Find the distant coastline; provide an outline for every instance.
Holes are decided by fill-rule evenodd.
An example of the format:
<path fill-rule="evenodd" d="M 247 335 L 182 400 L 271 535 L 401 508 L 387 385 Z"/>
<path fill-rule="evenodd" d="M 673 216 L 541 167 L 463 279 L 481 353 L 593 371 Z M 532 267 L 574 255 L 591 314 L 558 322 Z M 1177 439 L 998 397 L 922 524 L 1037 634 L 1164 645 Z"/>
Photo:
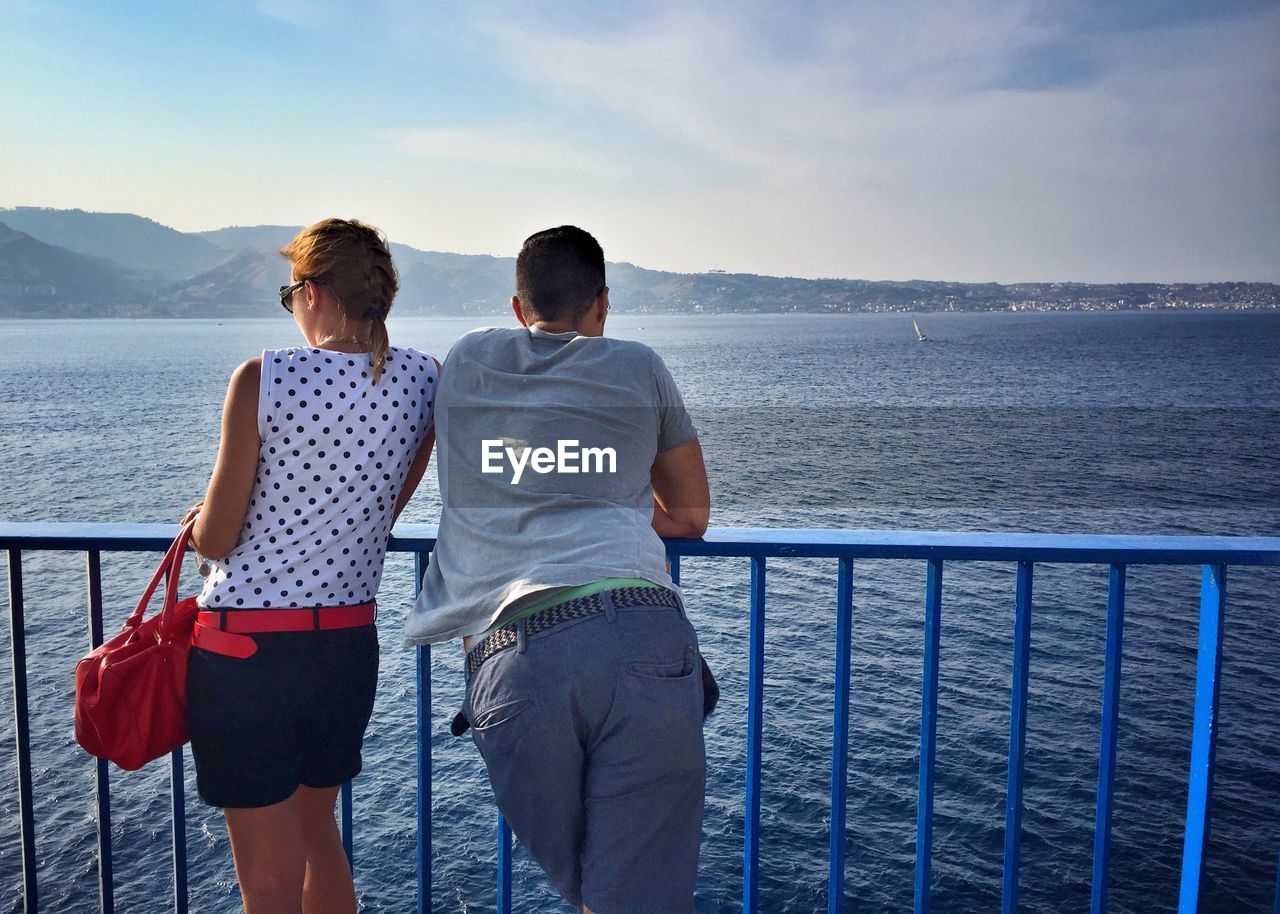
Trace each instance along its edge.
<path fill-rule="evenodd" d="M 959 309 L 953 312 L 916 310 L 790 311 L 747 309 L 740 310 L 690 311 L 627 309 L 613 308 L 617 316 L 663 318 L 668 317 L 799 316 L 840 315 L 849 317 L 898 314 L 904 317 L 934 315 L 944 313 L 985 314 L 1107 313 L 1112 314 L 1221 314 L 1246 313 L 1262 314 L 1280 312 L 1280 306 L 1199 305 L 1151 308 L 1097 308 L 1083 307 Z M 259 301 L 239 312 L 226 314 L 195 314 L 135 313 L 9 313 L 0 301 L 0 322 L 55 321 L 167 321 L 171 320 L 202 321 L 246 320 L 279 323 L 280 318 L 271 314 Z M 442 319 L 491 318 L 499 322 L 511 314 L 507 307 L 459 312 L 444 312 L 413 308 L 401 303 L 396 306 L 394 318 Z"/>
<path fill-rule="evenodd" d="M 293 226 L 230 227 L 206 232 L 183 233 L 136 215 L 22 207 L 0 210 L 0 318 L 236 318 L 260 315 L 285 277 L 277 251 L 298 229 Z M 650 314 L 731 313 L 899 313 L 1010 311 L 1280 310 L 1280 284 L 1261 282 L 1163 283 L 972 283 L 916 280 L 806 279 L 723 272 L 679 273 L 656 271 L 621 262 L 608 265 L 612 304 L 619 313 Z M 398 313 L 423 316 L 479 316 L 507 314 L 514 258 L 423 251 L 404 245 L 392 244 L 402 282 Z"/>

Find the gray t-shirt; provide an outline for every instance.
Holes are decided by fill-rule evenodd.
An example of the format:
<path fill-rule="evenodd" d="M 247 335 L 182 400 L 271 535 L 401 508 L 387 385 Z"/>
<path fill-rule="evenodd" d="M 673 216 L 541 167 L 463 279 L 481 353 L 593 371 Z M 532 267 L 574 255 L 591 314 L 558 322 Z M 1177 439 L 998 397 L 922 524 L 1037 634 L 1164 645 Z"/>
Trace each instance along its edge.
<path fill-rule="evenodd" d="M 656 454 L 696 439 L 696 432 L 670 374 L 656 352 L 636 342 L 520 328 L 473 330 L 456 343 L 443 365 L 435 402 L 438 471 L 443 505 L 437 543 L 406 626 L 406 641 L 419 645 L 485 632 L 510 605 L 551 589 L 592 583 L 607 578 L 641 578 L 672 588 L 661 540 L 652 528 L 653 500 L 650 473 Z"/>

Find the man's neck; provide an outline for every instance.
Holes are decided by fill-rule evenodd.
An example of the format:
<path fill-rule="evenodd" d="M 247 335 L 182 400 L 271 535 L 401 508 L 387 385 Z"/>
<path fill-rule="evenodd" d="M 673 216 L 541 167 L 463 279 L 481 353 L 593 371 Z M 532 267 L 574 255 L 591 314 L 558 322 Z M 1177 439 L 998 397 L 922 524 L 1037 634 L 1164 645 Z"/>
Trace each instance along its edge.
<path fill-rule="evenodd" d="M 545 321 L 537 321 L 526 325 L 531 329 L 536 329 L 542 332 L 557 334 L 574 332 L 583 336 L 594 337 L 603 336 L 603 327 L 577 326 L 565 322 Z"/>

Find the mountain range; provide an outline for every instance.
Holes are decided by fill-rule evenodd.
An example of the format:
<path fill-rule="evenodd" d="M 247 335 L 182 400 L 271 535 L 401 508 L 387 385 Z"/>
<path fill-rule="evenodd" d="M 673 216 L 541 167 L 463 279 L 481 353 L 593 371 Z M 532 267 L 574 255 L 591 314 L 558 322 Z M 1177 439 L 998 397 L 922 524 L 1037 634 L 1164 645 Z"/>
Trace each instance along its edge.
<path fill-rule="evenodd" d="M 269 314 L 279 285 L 288 279 L 287 267 L 276 252 L 298 232 L 299 226 L 236 226 L 187 234 L 134 214 L 18 207 L 0 210 L 0 317 L 225 317 Z M 803 312 L 1112 309 L 1184 307 L 1280 308 L 1280 285 L 1265 283 L 1022 283 L 1016 284 L 783 278 L 751 274 L 662 272 L 618 261 L 607 266 L 612 306 L 619 312 Z M 425 251 L 393 242 L 392 250 L 402 282 L 395 309 L 401 314 L 498 314 L 506 312 L 513 285 L 514 258 Z"/>

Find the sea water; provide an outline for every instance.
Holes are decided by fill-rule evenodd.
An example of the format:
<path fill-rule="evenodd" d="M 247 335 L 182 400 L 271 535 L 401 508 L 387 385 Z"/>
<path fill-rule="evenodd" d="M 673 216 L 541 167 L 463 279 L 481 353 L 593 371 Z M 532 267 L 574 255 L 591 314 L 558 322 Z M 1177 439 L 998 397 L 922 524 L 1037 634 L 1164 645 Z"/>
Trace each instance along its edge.
<path fill-rule="evenodd" d="M 665 358 L 698 424 L 712 483 L 712 525 L 1122 533 L 1278 534 L 1280 313 L 924 314 L 919 344 L 907 315 L 615 315 L 607 332 L 650 344 Z M 0 521 L 175 522 L 203 492 L 215 456 L 222 399 L 233 367 L 262 349 L 302 342 L 285 316 L 253 321 L 0 321 Z M 1088 907 L 1106 613 L 1105 566 L 1036 566 L 1027 746 L 1021 909 L 1038 913 Z M 1015 578 L 1011 563 L 946 564 L 940 676 L 933 888 L 935 911 L 989 911 L 999 907 Z M 1111 911 L 1148 912 L 1175 908 L 1189 753 L 1200 569 L 1130 567 L 1111 876 Z M 847 843 L 846 911 L 899 911 L 911 906 L 919 726 L 924 562 L 862 561 L 855 569 Z M 759 897 L 763 912 L 826 910 L 836 562 L 770 559 L 768 575 Z M 1280 841 L 1280 571 L 1240 568 L 1230 571 L 1212 838 L 1203 910 L 1270 910 Z M 84 558 L 72 553 L 25 553 L 23 562 L 40 889 L 45 911 L 97 910 L 92 761 L 72 741 L 72 666 L 86 648 Z M 416 832 L 414 653 L 402 647 L 400 627 L 413 592 L 412 556 L 392 555 L 380 596 L 382 679 L 355 794 L 356 883 L 364 911 L 412 910 Z M 707 730 L 708 786 L 697 910 L 741 908 L 749 564 L 746 559 L 685 559 L 681 568 L 687 602 L 723 695 Z M 461 693 L 460 648 L 446 644 L 433 650 L 434 896 L 437 911 L 494 910 L 495 812 L 483 768 L 471 743 L 446 732 Z M 117 910 L 166 910 L 170 905 L 168 766 L 158 763 L 137 774 L 111 773 Z M 191 911 L 236 911 L 238 902 L 224 826 L 197 799 L 187 759 Z M 109 633 L 131 608 L 156 555 L 105 554 L 102 561 Z M 464 331 L 505 318 L 391 318 L 392 341 L 442 356 Z M 21 885 L 16 788 L 0 792 L 0 910 L 20 910 Z M 517 848 L 516 911 L 560 910 L 549 884 Z M 440 508 L 433 467 L 401 521 L 435 522 Z M 0 764 L 16 784 L 13 715 L 4 713 Z M 0 663 L 7 709 L 12 694 L 10 666 Z"/>

